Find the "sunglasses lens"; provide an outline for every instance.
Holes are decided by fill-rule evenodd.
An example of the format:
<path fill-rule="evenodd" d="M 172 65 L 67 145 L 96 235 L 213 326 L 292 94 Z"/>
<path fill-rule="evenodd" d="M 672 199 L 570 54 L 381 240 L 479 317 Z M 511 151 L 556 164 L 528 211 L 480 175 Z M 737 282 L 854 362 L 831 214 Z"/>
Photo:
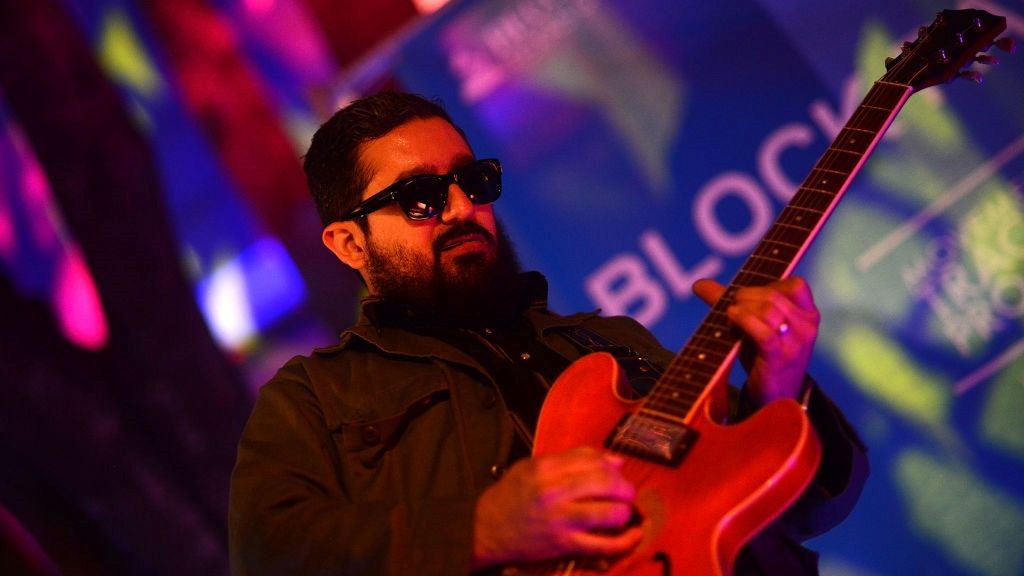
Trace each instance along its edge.
<path fill-rule="evenodd" d="M 459 185 L 474 204 L 487 204 L 496 201 L 501 193 L 500 169 L 495 161 L 481 160 L 467 166 L 460 170 L 457 177 Z"/>
<path fill-rule="evenodd" d="M 452 176 L 423 175 L 410 178 L 403 183 L 394 197 L 407 217 L 412 220 L 426 220 L 434 217 L 444 210 L 449 185 L 454 180 L 474 204 L 487 204 L 496 201 L 501 193 L 500 166 L 496 160 L 480 160 L 461 168 Z"/>
<path fill-rule="evenodd" d="M 431 218 L 438 214 L 443 209 L 446 198 L 447 184 L 444 177 L 436 176 L 422 176 L 409 180 L 402 188 L 397 195 L 398 202 L 405 215 L 412 220 L 423 220 Z"/>

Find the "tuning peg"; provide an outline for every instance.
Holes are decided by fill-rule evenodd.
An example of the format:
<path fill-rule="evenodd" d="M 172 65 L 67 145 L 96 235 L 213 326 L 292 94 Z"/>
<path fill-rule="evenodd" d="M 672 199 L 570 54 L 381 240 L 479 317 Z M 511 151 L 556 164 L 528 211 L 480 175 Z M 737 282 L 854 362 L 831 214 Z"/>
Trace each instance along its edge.
<path fill-rule="evenodd" d="M 978 63 L 986 65 L 998 65 L 1000 61 L 996 57 L 986 54 L 979 54 L 973 58 Z"/>
<path fill-rule="evenodd" d="M 977 84 L 983 84 L 983 78 L 980 72 L 970 70 L 966 70 L 961 72 L 957 75 L 961 78 L 968 80 Z"/>
<path fill-rule="evenodd" d="M 1016 40 L 1012 37 L 1005 37 L 995 41 L 995 45 L 1001 50 L 1009 54 L 1013 54 L 1016 49 Z"/>

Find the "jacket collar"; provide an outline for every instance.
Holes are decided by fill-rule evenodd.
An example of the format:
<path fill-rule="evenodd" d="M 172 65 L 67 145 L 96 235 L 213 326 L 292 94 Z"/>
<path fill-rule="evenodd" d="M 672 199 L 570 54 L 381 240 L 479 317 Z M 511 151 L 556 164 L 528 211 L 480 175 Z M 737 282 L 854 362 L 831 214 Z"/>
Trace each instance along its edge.
<path fill-rule="evenodd" d="M 358 342 L 364 342 L 386 353 L 418 358 L 436 358 L 468 365 L 480 369 L 479 365 L 470 355 L 438 338 L 417 333 L 398 327 L 390 327 L 389 323 L 381 322 L 381 315 L 395 313 L 376 297 L 362 300 L 359 316 L 356 324 L 342 333 L 339 342 L 333 346 L 315 349 L 314 353 L 320 355 L 333 355 L 353 346 Z M 521 275 L 528 293 L 529 303 L 523 315 L 539 337 L 550 330 L 565 327 L 577 326 L 586 319 L 597 315 L 597 312 L 575 314 L 570 316 L 562 316 L 548 310 L 548 284 L 544 276 L 538 272 L 526 272 Z"/>

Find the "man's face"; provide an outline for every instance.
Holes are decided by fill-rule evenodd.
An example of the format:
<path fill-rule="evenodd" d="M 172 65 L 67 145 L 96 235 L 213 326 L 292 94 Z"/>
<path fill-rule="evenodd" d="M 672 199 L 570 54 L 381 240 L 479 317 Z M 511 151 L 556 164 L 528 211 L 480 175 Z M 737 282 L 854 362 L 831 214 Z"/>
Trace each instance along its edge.
<path fill-rule="evenodd" d="M 458 300 L 480 301 L 481 292 L 493 291 L 497 283 L 507 281 L 517 268 L 509 247 L 498 232 L 492 205 L 474 205 L 456 183 L 449 186 L 447 206 L 438 217 L 421 221 L 408 220 L 396 202 L 367 216 L 368 232 L 366 239 L 368 258 L 364 276 L 371 294 L 401 303 L 421 307 L 440 307 L 439 313 L 457 312 Z M 413 120 L 362 146 L 360 152 L 361 163 L 371 177 L 361 197 L 365 199 L 401 179 L 424 174 L 446 174 L 473 161 L 474 157 L 466 142 L 450 124 L 441 118 Z M 456 309 L 449 312 L 446 302 Z"/>

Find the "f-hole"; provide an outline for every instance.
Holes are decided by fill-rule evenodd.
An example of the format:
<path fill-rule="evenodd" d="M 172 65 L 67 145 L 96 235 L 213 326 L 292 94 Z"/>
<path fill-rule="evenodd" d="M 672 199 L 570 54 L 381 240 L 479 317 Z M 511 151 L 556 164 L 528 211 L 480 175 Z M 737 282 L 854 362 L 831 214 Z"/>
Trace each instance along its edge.
<path fill-rule="evenodd" d="M 662 566 L 662 576 L 671 576 L 671 561 L 669 557 L 666 553 L 662 552 L 657 552 L 652 558 L 656 563 L 660 563 Z"/>

